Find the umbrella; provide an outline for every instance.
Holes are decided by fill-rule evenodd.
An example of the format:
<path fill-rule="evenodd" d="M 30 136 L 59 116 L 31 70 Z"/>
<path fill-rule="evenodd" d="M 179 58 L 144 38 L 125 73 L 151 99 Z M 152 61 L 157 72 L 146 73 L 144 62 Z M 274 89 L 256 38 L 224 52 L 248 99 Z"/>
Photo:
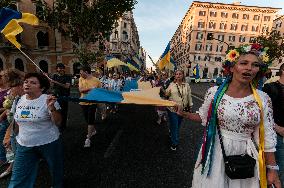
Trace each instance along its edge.
<path fill-rule="evenodd" d="M 116 58 L 113 58 L 107 61 L 107 66 L 108 68 L 117 67 L 122 65 L 127 66 L 126 63 L 125 63 L 120 60 Z"/>

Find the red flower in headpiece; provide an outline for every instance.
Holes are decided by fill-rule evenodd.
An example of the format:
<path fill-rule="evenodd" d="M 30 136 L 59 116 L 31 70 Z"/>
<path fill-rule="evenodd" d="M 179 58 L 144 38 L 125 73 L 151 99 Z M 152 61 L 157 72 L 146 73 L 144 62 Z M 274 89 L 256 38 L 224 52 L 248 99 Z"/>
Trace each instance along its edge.
<path fill-rule="evenodd" d="M 262 47 L 260 44 L 256 43 L 254 43 L 253 45 L 252 43 L 251 50 L 255 49 L 255 50 L 259 51 Z"/>

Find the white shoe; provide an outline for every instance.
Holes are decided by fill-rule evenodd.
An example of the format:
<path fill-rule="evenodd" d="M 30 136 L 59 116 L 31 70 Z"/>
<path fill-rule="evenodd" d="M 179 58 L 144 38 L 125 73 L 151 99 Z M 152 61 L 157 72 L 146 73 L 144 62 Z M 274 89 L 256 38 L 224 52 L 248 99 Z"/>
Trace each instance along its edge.
<path fill-rule="evenodd" d="M 84 148 L 87 148 L 91 146 L 91 140 L 87 138 L 85 141 L 84 146 Z"/>

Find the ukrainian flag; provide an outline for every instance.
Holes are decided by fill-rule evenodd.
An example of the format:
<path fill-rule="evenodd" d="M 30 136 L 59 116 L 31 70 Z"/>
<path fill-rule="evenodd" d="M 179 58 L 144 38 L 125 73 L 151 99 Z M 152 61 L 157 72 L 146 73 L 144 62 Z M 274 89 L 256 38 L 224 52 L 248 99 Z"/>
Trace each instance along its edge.
<path fill-rule="evenodd" d="M 171 62 L 170 47 L 170 42 L 169 42 L 164 52 L 161 57 L 159 63 L 158 61 L 158 66 L 160 70 L 164 69 L 165 67 L 169 66 L 170 62 Z"/>
<path fill-rule="evenodd" d="M 199 71 L 199 65 L 198 64 L 194 67 L 193 72 L 193 76 L 195 79 L 199 79 L 200 78 Z"/>
<path fill-rule="evenodd" d="M 17 41 L 15 36 L 23 31 L 23 28 L 18 24 L 20 23 L 24 23 L 32 25 L 38 25 L 39 21 L 37 17 L 35 15 L 28 13 L 23 13 L 7 8 L 1 8 L 0 11 L 0 30 L 8 40 L 19 49 L 21 48 L 21 46 Z"/>

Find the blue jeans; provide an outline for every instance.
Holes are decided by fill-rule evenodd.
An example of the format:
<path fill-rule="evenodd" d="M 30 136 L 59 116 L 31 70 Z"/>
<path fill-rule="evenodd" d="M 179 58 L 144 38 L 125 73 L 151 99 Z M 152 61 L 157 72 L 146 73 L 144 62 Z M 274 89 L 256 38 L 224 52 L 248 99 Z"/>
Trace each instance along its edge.
<path fill-rule="evenodd" d="M 37 175 L 38 166 L 40 158 L 44 158 L 47 161 L 52 178 L 52 188 L 63 188 L 63 153 L 61 139 L 59 139 L 51 143 L 45 145 L 32 147 L 28 147 L 22 146 L 18 144 L 17 146 L 16 155 L 12 172 L 12 176 L 10 181 L 9 188 L 33 188 Z"/>
<path fill-rule="evenodd" d="M 3 142 L 7 129 L 9 125 L 8 121 L 7 120 L 3 120 L 0 124 L 0 160 L 4 162 L 6 162 L 6 150 L 4 146 L 3 147 Z"/>
<path fill-rule="evenodd" d="M 279 166 L 280 170 L 279 171 L 279 176 L 282 186 L 284 185 L 284 146 L 283 137 L 278 135 L 277 136 L 277 143 L 275 157 L 276 155 L 276 161 Z"/>
<path fill-rule="evenodd" d="M 179 134 L 180 128 L 182 121 L 183 118 L 175 113 L 168 110 L 167 109 L 168 113 L 169 120 L 170 126 L 170 131 L 171 141 L 173 145 L 178 145 L 179 143 Z"/>

